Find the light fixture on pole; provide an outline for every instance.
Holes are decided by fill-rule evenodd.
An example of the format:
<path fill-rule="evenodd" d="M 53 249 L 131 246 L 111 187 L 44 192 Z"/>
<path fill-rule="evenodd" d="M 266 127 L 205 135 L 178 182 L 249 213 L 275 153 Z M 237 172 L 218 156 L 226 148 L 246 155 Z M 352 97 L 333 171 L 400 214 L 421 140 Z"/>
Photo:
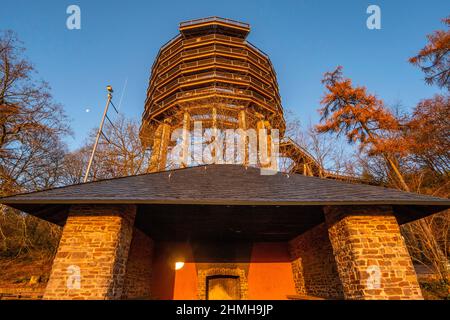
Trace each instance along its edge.
<path fill-rule="evenodd" d="M 105 119 L 107 116 L 108 109 L 111 102 L 113 90 L 112 86 L 108 85 L 106 88 L 108 92 L 106 105 L 104 111 L 96 138 L 92 152 L 90 158 L 83 182 L 86 183 L 88 179 L 89 174 L 93 160 L 97 147 L 100 136 L 102 134 L 102 130 L 104 123 Z"/>

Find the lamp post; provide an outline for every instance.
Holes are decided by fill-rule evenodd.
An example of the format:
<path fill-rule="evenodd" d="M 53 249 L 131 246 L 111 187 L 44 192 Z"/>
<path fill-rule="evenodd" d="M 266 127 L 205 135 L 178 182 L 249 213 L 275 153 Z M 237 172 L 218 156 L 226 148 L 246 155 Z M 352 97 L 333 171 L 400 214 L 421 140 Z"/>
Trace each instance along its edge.
<path fill-rule="evenodd" d="M 90 158 L 83 182 L 86 183 L 88 179 L 89 174 L 93 160 L 98 144 L 99 139 L 101 134 L 105 119 L 106 118 L 110 102 L 111 102 L 113 90 L 112 86 L 108 85 L 107 88 L 108 93 L 106 105 L 104 111 L 96 138 L 92 152 Z"/>

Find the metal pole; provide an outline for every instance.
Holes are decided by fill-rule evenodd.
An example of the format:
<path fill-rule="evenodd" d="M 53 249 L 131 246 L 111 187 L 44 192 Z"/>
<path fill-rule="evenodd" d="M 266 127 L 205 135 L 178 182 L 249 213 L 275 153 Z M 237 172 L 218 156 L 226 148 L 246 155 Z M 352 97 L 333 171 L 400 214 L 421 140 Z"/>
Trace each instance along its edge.
<path fill-rule="evenodd" d="M 98 132 L 96 138 L 93 149 L 91 155 L 88 165 L 83 182 L 86 183 L 89 175 L 90 170 L 93 160 L 96 150 L 100 136 L 102 132 L 102 130 L 104 123 L 112 97 L 112 93 L 108 91 L 108 97 L 106 105 L 104 111 L 103 115 Z"/>

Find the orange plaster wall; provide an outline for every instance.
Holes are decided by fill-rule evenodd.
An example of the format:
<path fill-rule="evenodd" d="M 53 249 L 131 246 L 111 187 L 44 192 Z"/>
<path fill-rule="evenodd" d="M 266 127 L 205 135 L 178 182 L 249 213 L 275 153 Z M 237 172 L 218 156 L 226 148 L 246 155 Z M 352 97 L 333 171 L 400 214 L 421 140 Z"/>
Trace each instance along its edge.
<path fill-rule="evenodd" d="M 296 294 L 290 258 L 288 251 L 287 243 L 282 242 L 278 243 L 256 243 L 253 245 L 251 263 L 249 267 L 248 280 L 248 299 L 263 300 L 267 299 L 282 300 L 287 299 L 286 295 L 294 295 Z"/>
<path fill-rule="evenodd" d="M 192 250 L 189 244 L 183 243 L 178 243 L 166 242 L 164 243 L 158 243 L 155 253 L 153 268 L 153 275 L 152 296 L 157 299 L 166 300 L 190 300 L 197 299 L 197 275 L 196 266 L 193 261 Z M 181 270 L 175 270 L 175 262 L 184 261 L 185 264 Z"/>
<path fill-rule="evenodd" d="M 174 281 L 175 277 L 174 270 L 169 263 L 170 258 L 168 249 L 171 247 L 164 243 L 158 243 L 154 251 L 152 274 L 152 284 L 151 295 L 153 299 L 162 300 L 173 300 L 173 293 Z"/>
<path fill-rule="evenodd" d="M 253 244 L 248 273 L 248 299 L 262 300 L 269 299 L 286 299 L 287 295 L 296 295 L 289 253 L 288 252 L 287 243 L 257 243 Z M 196 264 L 193 259 L 192 250 L 189 244 L 183 243 L 159 243 L 156 248 L 153 269 L 153 277 L 152 296 L 158 299 L 190 300 L 194 300 L 198 299 L 197 292 L 197 269 Z M 184 258 L 185 264 L 183 268 L 179 270 L 174 270 L 174 265 L 176 261 L 180 261 L 181 257 Z"/>
<path fill-rule="evenodd" d="M 175 271 L 175 280 L 173 300 L 198 300 L 197 291 L 197 272 L 195 263 L 190 262 L 185 264 L 182 269 Z"/>

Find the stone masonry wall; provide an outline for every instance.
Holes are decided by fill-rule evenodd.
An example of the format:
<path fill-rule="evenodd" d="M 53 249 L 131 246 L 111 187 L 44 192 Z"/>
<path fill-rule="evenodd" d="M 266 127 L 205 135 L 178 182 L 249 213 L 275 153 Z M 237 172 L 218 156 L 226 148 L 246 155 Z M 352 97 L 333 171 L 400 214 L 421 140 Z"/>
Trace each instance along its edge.
<path fill-rule="evenodd" d="M 128 253 L 130 246 L 136 209 L 135 205 L 75 205 L 70 208 L 69 216 L 64 227 L 57 253 L 54 260 L 50 277 L 43 299 L 120 299 L 122 295 Z"/>
<path fill-rule="evenodd" d="M 198 300 L 207 300 L 207 290 L 206 286 L 207 282 L 207 277 L 216 275 L 229 276 L 236 276 L 239 278 L 240 292 L 240 300 L 247 300 L 248 296 L 248 284 L 246 272 L 242 269 L 238 267 L 233 268 L 230 263 L 230 267 L 219 266 L 206 269 L 202 269 L 198 270 L 198 284 L 197 288 L 198 292 Z"/>
<path fill-rule="evenodd" d="M 334 258 L 331 244 L 328 237 L 327 226 L 323 223 L 315 227 L 298 236 L 289 242 L 289 247 L 292 260 L 292 267 L 297 294 L 314 296 L 326 298 L 343 298 L 343 293 L 341 283 L 337 269 L 336 262 Z"/>
<path fill-rule="evenodd" d="M 369 207 L 345 206 L 325 207 L 326 222 L 328 226 L 330 242 L 331 241 L 346 299 L 423 299 L 413 265 L 400 231 L 397 221 L 390 206 Z"/>
<path fill-rule="evenodd" d="M 153 255 L 154 245 L 152 239 L 138 229 L 134 229 L 127 264 L 124 289 L 122 299 L 151 299 L 152 271 Z"/>

